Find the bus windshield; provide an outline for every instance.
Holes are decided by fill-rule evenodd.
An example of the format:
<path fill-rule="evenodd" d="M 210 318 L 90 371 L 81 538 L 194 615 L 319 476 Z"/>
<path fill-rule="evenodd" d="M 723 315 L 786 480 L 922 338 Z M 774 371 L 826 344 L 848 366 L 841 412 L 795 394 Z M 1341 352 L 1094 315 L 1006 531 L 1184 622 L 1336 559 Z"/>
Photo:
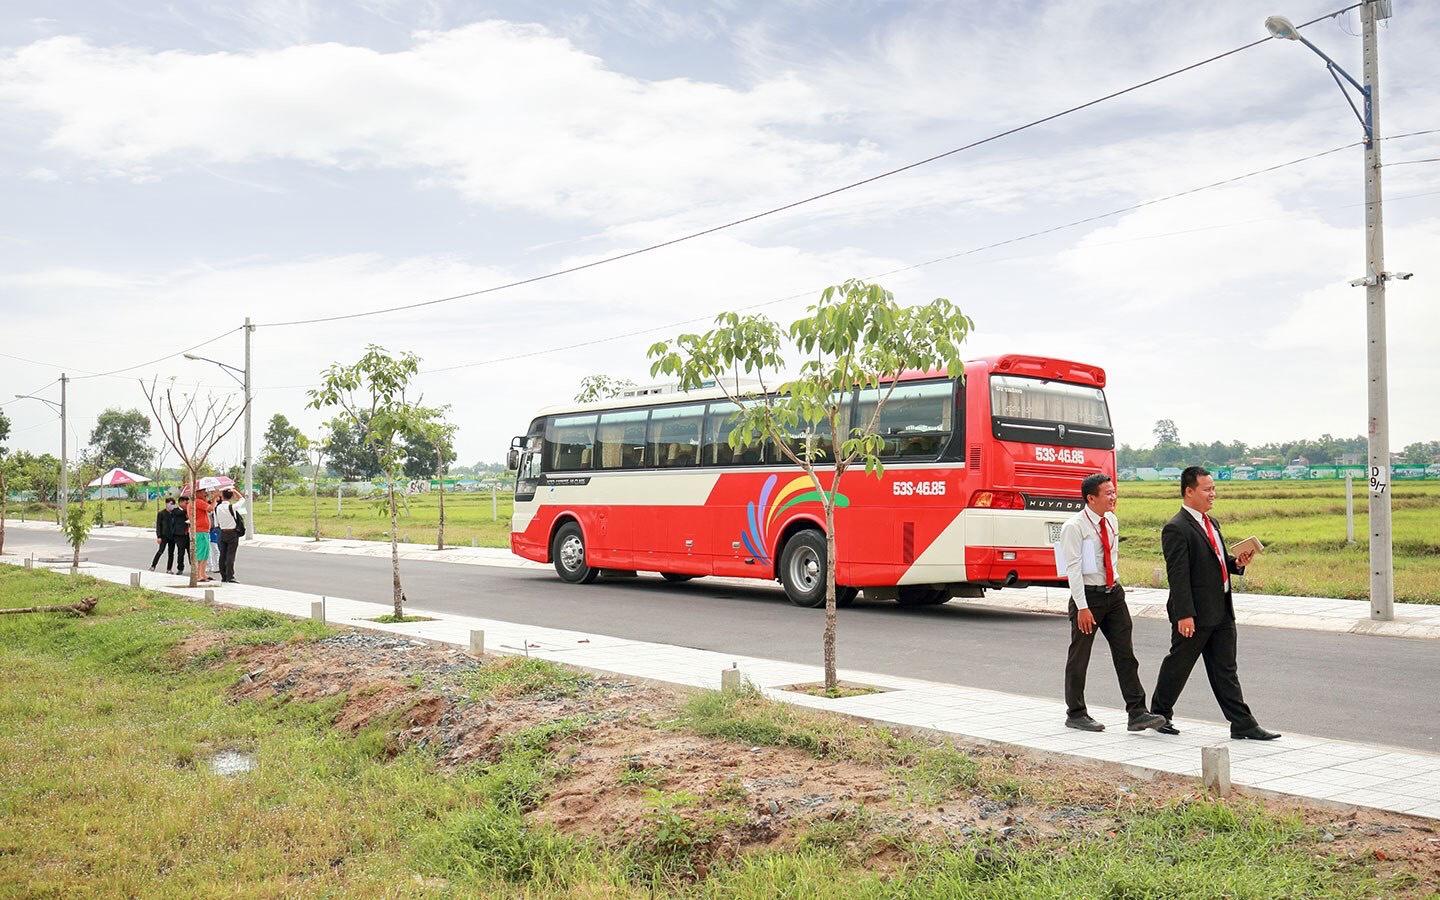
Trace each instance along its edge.
<path fill-rule="evenodd" d="M 1039 441 L 1093 447 L 1113 447 L 1113 436 L 1108 408 L 1103 390 L 1097 387 L 1011 375 L 991 375 L 990 380 L 991 410 L 995 436 L 1002 439 L 1035 442 Z"/>

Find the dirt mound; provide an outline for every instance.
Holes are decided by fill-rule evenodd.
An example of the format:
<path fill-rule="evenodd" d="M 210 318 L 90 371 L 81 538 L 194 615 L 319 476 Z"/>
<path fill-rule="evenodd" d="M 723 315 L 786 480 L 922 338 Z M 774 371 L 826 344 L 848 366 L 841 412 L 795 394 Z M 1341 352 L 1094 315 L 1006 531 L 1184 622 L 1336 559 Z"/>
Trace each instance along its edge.
<path fill-rule="evenodd" d="M 867 855 L 872 865 L 885 867 L 896 854 L 892 844 L 866 841 L 866 835 L 899 833 L 937 843 L 960 843 L 978 837 L 1024 845 L 1058 836 L 1113 835 L 1125 805 L 1198 796 L 1194 780 L 1166 776 L 1145 781 L 1083 764 L 1072 765 L 996 751 L 974 752 L 984 773 L 1012 784 L 1045 783 L 1043 801 L 1018 790 L 1010 793 L 964 786 L 922 803 L 907 792 L 904 771 L 785 747 L 745 745 L 668 728 L 687 698 L 681 692 L 609 677 L 575 676 L 565 690 L 477 690 L 478 679 L 524 662 L 514 657 L 478 659 L 457 649 L 386 635 L 350 632 L 311 642 L 226 647 L 219 632 L 193 634 L 176 652 L 204 662 L 229 658 L 244 672 L 231 689 L 232 699 L 267 701 L 340 699 L 333 726 L 351 733 L 382 728 L 386 752 L 394 754 L 413 744 L 431 749 L 442 768 L 497 760 L 516 738 L 541 726 L 569 723 L 544 742 L 555 764 L 552 781 L 528 815 L 567 833 L 627 844 L 652 840 L 658 823 L 678 818 L 694 831 L 698 873 L 712 860 L 763 847 L 784 846 L 821 832 L 833 843 Z M 1381 867 L 1425 873 L 1426 884 L 1440 884 L 1440 839 L 1430 827 L 1408 818 L 1376 812 L 1339 817 L 1332 811 L 1267 799 L 1266 806 L 1300 816 L 1325 836 L 1326 849 L 1342 857 L 1376 859 Z"/>

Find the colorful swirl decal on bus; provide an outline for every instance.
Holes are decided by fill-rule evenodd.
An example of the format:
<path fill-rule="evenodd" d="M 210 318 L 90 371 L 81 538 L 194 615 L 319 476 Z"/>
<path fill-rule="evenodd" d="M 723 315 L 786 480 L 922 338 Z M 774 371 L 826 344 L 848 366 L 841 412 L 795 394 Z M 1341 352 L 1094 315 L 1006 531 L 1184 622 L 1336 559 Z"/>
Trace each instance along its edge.
<path fill-rule="evenodd" d="M 785 512 L 793 507 L 806 502 L 822 502 L 825 494 L 813 489 L 813 483 L 809 475 L 801 475 L 794 478 L 778 491 L 774 491 L 779 475 L 771 474 L 764 482 L 757 501 L 750 501 L 746 506 L 748 529 L 741 534 L 742 543 L 752 556 L 768 562 L 770 558 L 765 549 L 770 545 L 766 538 L 776 520 Z M 835 508 L 845 508 L 849 506 L 849 498 L 845 495 L 837 492 L 833 495 Z"/>

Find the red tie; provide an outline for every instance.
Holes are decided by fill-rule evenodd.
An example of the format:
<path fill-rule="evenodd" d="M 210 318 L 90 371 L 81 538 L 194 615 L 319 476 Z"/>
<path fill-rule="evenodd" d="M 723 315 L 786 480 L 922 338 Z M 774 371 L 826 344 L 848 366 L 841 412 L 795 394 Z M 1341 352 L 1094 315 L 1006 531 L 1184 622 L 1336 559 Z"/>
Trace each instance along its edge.
<path fill-rule="evenodd" d="M 1228 591 L 1228 570 L 1223 553 L 1222 553 L 1214 530 L 1211 521 L 1207 515 L 1202 514 L 1206 527 L 1207 536 L 1214 552 L 1215 552 L 1221 569 L 1222 577 L 1222 587 Z"/>
<path fill-rule="evenodd" d="M 1114 587 L 1115 577 L 1108 533 L 1108 526 L 1107 519 L 1102 515 L 1100 521 L 1100 527 L 1099 532 L 1102 552 L 1104 556 L 1104 564 L 1107 590 Z"/>

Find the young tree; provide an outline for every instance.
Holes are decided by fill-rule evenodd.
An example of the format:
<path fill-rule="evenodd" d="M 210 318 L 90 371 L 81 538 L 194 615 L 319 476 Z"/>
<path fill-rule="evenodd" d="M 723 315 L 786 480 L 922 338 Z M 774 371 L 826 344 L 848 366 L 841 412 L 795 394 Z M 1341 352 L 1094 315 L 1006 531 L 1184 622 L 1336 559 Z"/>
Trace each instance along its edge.
<path fill-rule="evenodd" d="M 141 385 L 162 435 L 181 463 L 185 484 L 196 486 L 213 450 L 243 419 L 246 403 L 242 400 L 237 405 L 229 394 L 219 398 L 208 395 L 202 400 L 198 394 L 175 394 L 172 380 L 163 390 L 158 387 L 158 379 L 153 379 L 148 385 L 142 380 Z M 195 515 L 189 517 L 190 570 L 189 586 L 197 586 L 201 565 L 195 556 L 196 545 Z"/>
<path fill-rule="evenodd" d="M 435 477 L 437 478 L 439 495 L 438 499 L 439 509 L 437 533 L 437 550 L 444 550 L 445 518 L 445 477 L 448 465 L 457 458 L 452 448 L 457 426 L 444 421 L 443 416 L 448 408 L 441 408 L 435 411 L 434 419 L 425 425 L 424 443 L 431 447 L 433 451 Z"/>
<path fill-rule="evenodd" d="M 80 550 L 87 540 L 94 523 L 92 511 L 87 508 L 87 504 L 83 499 L 77 502 L 71 502 L 67 507 L 62 529 L 64 536 L 72 548 L 72 572 L 78 570 Z"/>
<path fill-rule="evenodd" d="M 139 409 L 124 410 L 112 408 L 102 411 L 90 436 L 92 458 L 98 463 L 102 470 L 117 466 L 132 471 L 139 471 L 152 457 L 154 452 L 147 442 L 151 429 L 151 418 Z"/>
<path fill-rule="evenodd" d="M 311 471 L 313 536 L 314 542 L 319 542 L 321 538 L 318 498 L 318 481 L 323 470 L 327 444 L 323 436 L 312 439 L 302 434 L 301 438 L 302 446 L 312 467 Z"/>
<path fill-rule="evenodd" d="M 419 358 L 409 351 L 394 357 L 382 347 L 372 344 L 358 361 L 351 365 L 332 364 L 322 376 L 322 387 L 309 391 L 309 407 L 318 409 L 337 407 L 353 429 L 364 436 L 365 443 L 375 454 L 387 478 L 387 503 L 389 511 L 394 615 L 398 620 L 404 617 L 404 601 L 399 568 L 396 482 L 402 475 L 405 439 L 423 432 L 435 416 L 435 411 L 426 409 L 407 397 L 407 392 L 418 371 Z"/>
<path fill-rule="evenodd" d="M 682 334 L 673 341 L 655 343 L 649 350 L 652 375 L 677 376 L 682 390 L 694 389 L 714 381 L 738 408 L 729 441 L 736 451 L 767 440 L 807 474 L 823 507 L 825 527 L 825 624 L 823 642 L 826 690 L 836 689 L 836 497 L 843 476 L 851 466 L 861 463 L 870 476 L 883 476 L 882 452 L 886 441 L 877 431 L 881 413 L 903 372 L 945 369 L 952 377 L 964 374 L 959 350 L 974 324 L 948 300 L 940 297 L 922 306 L 902 307 L 882 286 L 854 279 L 826 288 L 805 315 L 784 330 L 765 316 L 725 313 L 717 318 L 715 328 L 703 334 Z M 878 400 L 869 418 L 845 435 L 839 424 L 845 396 L 854 388 L 875 388 Z M 802 358 L 797 375 L 768 393 L 764 383 L 786 369 L 782 346 L 788 340 Z M 760 393 L 752 395 L 739 388 L 740 372 L 761 379 Z M 833 459 L 826 460 L 819 439 L 835 435 Z"/>
<path fill-rule="evenodd" d="M 594 374 L 582 378 L 578 391 L 574 399 L 576 403 L 588 403 L 593 401 L 621 396 L 625 390 L 632 389 L 636 386 L 630 379 L 613 377 L 602 374 Z"/>
<path fill-rule="evenodd" d="M 13 466 L 7 455 L 7 447 L 2 443 L 8 438 L 11 425 L 10 420 L 0 410 L 0 554 L 4 553 L 5 529 L 6 518 L 8 511 L 8 497 L 12 475 Z"/>

